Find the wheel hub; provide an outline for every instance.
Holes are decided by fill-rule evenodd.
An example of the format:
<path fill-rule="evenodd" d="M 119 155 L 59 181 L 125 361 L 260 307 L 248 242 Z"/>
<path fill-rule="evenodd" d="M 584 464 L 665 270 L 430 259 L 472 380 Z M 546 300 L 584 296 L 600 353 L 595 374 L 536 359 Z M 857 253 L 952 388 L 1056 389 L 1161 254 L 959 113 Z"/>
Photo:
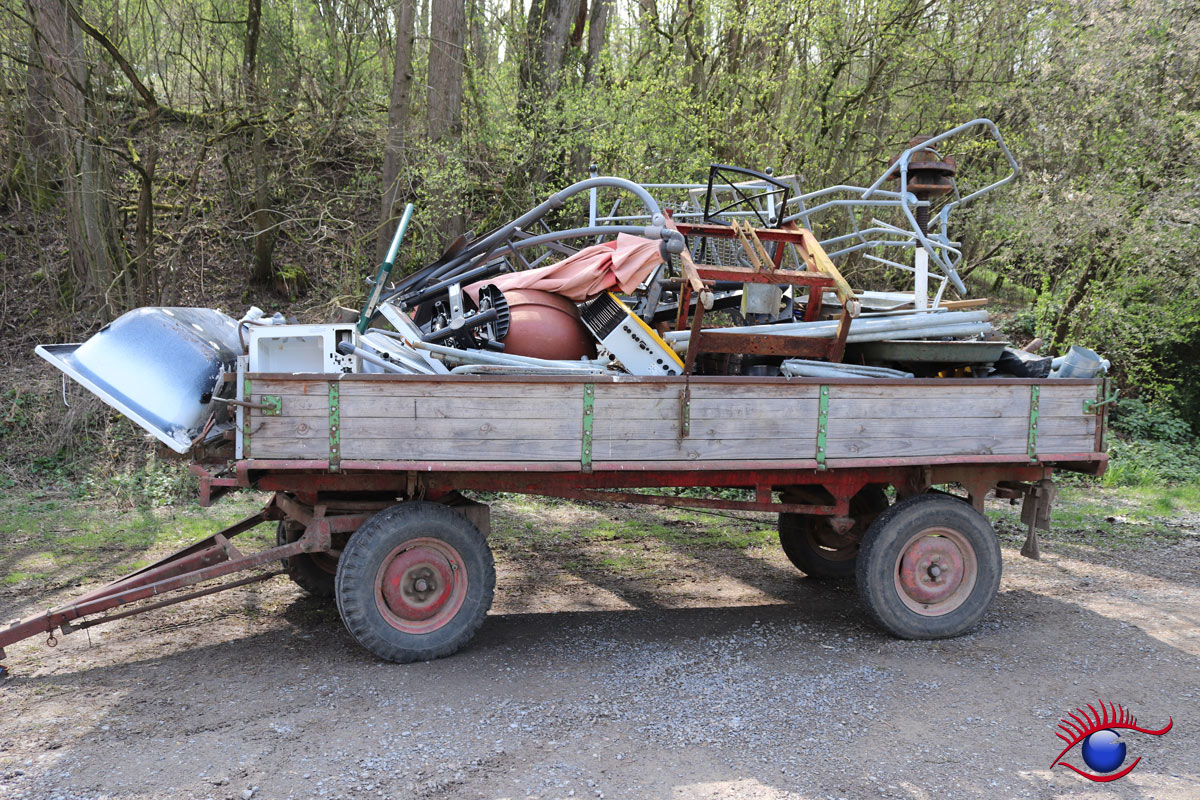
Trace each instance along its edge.
<path fill-rule="evenodd" d="M 392 625 L 403 630 L 421 632 L 436 629 L 450 619 L 462 604 L 465 595 L 466 581 L 461 572 L 457 552 L 443 542 L 431 539 L 419 539 L 397 549 L 383 561 L 377 586 L 380 609 Z"/>
<path fill-rule="evenodd" d="M 902 600 L 909 608 L 923 615 L 934 616 L 947 613 L 960 605 L 974 586 L 977 570 L 973 550 L 964 542 L 960 542 L 961 535 L 951 529 L 931 528 L 916 534 L 902 549 L 897 561 L 896 586 Z"/>

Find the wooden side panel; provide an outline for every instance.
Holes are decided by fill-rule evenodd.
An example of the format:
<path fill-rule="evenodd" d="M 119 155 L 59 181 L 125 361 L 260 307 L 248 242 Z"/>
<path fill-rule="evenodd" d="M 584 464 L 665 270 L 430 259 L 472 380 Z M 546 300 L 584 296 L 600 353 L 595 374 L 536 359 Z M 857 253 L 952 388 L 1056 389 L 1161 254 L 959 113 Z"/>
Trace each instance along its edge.
<path fill-rule="evenodd" d="M 942 385 L 832 385 L 830 389 L 827 458 L 898 458 L 978 455 L 982 456 L 1028 454 L 1032 387 L 1028 385 L 999 385 L 983 381 Z M 1094 414 L 1083 414 L 1083 400 L 1096 397 L 1095 386 L 1059 385 L 1049 382 L 1039 385 L 1036 451 L 1040 454 L 1092 452 L 1097 421 Z"/>
<path fill-rule="evenodd" d="M 468 461 L 523 462 L 580 460 L 583 443 L 585 384 L 570 382 L 457 381 L 433 379 L 393 381 L 338 381 L 342 459 L 355 460 Z M 591 458 L 597 461 L 807 461 L 817 457 L 820 386 L 812 383 L 707 383 L 695 378 L 689 386 L 682 382 L 657 383 L 595 382 Z M 1022 456 L 1028 452 L 1031 386 L 980 381 L 944 384 L 832 384 L 829 388 L 825 457 L 831 459 L 1009 455 Z M 250 411 L 251 451 L 253 458 L 326 459 L 329 453 L 329 381 L 300 378 L 251 378 L 253 403 L 267 395 L 281 396 L 283 414 L 273 417 Z M 1083 401 L 1096 398 L 1096 386 L 1040 384 L 1037 447 L 1038 454 L 1088 453 L 1094 450 L 1097 416 L 1083 413 Z M 681 428 L 686 393 L 688 431 Z"/>
<path fill-rule="evenodd" d="M 728 384 L 640 384 L 608 383 L 595 385 L 595 418 L 593 430 L 593 453 L 596 460 L 630 461 L 765 460 L 809 460 L 815 457 L 818 386 L 809 385 L 763 384 L 740 386 Z M 680 422 L 687 393 L 688 430 L 685 436 Z"/>

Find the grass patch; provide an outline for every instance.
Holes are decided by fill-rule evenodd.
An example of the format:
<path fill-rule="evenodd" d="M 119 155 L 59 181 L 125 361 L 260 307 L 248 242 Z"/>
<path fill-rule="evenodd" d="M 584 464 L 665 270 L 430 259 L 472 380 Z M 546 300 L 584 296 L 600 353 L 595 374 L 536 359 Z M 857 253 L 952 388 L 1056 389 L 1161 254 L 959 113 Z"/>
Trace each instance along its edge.
<path fill-rule="evenodd" d="M 110 504 L 85 501 L 68 502 L 36 493 L 0 497 L 0 582 L 7 586 L 74 583 L 105 579 L 145 565 L 170 552 L 213 533 L 257 509 L 263 501 L 256 495 L 236 496 L 211 509 L 183 505 L 151 509 L 122 509 Z M 238 537 L 238 545 L 252 548 L 273 543 L 273 531 L 267 525 Z"/>
<path fill-rule="evenodd" d="M 1043 542 L 1080 545 L 1099 550 L 1126 550 L 1151 544 L 1174 544 L 1186 538 L 1188 527 L 1172 517 L 1180 513 L 1200 511 L 1200 486 L 1167 486 L 1115 489 L 1098 486 L 1067 486 L 1061 488 L 1051 518 L 1051 532 L 1038 532 Z M 1024 541 L 1026 528 L 1020 521 L 1020 507 L 990 508 L 986 513 L 1004 544 L 1018 546 Z"/>

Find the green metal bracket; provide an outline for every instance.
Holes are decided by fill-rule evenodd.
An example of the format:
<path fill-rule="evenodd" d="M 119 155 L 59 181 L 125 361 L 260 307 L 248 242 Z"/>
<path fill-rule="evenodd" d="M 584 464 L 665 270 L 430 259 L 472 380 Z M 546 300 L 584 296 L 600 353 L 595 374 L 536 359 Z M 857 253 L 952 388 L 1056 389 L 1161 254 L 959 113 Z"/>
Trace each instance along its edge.
<path fill-rule="evenodd" d="M 1107 394 L 1109 381 L 1107 379 L 1100 385 L 1097 400 L 1083 400 L 1083 414 L 1089 414 L 1094 413 L 1103 406 L 1113 403 L 1117 400 L 1119 394 L 1119 390 L 1113 390 Z"/>
<path fill-rule="evenodd" d="M 250 409 L 242 407 L 241 411 L 243 422 L 242 451 L 242 458 L 247 459 L 251 458 L 251 418 Z M 249 403 L 251 396 L 251 381 L 246 377 L 243 382 L 243 392 L 242 399 Z"/>
<path fill-rule="evenodd" d="M 264 416 L 278 416 L 282 414 L 282 396 L 276 395 L 261 395 L 261 403 L 264 407 L 260 409 L 260 413 Z"/>
<path fill-rule="evenodd" d="M 592 472 L 592 458 L 595 390 L 594 384 L 584 384 L 581 453 L 581 464 L 583 472 Z"/>
<path fill-rule="evenodd" d="M 335 381 L 329 384 L 329 470 L 334 473 L 340 470 L 341 451 L 340 444 L 340 384 Z"/>
<path fill-rule="evenodd" d="M 1040 396 L 1040 386 L 1034 384 L 1031 388 L 1028 433 L 1028 454 L 1030 461 L 1037 462 L 1037 442 Z"/>
<path fill-rule="evenodd" d="M 680 394 L 679 427 L 679 439 L 687 438 L 690 434 L 690 384 L 687 384 Z"/>
<path fill-rule="evenodd" d="M 819 392 L 818 423 L 816 449 L 816 458 L 819 470 L 826 470 L 826 462 L 827 426 L 828 421 L 829 385 L 821 385 Z"/>

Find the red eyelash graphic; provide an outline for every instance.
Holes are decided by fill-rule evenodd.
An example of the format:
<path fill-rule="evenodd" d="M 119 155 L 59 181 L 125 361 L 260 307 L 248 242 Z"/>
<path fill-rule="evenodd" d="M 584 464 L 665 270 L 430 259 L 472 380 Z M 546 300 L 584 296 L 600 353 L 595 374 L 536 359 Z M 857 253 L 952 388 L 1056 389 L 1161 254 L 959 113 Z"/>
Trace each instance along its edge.
<path fill-rule="evenodd" d="M 1082 718 L 1073 713 L 1067 713 L 1074 722 L 1061 718 L 1059 726 L 1067 735 L 1055 732 L 1057 736 L 1067 742 L 1067 746 L 1055 759 L 1050 768 L 1060 764 L 1093 781 L 1106 782 L 1117 780 L 1132 771 L 1140 761 L 1140 756 L 1125 769 L 1118 773 L 1106 776 L 1098 776 L 1087 773 L 1068 763 L 1059 761 L 1063 756 L 1078 744 L 1092 734 L 1103 730 L 1117 728 L 1127 729 L 1150 735 L 1162 735 L 1168 732 L 1173 725 L 1173 718 L 1169 718 L 1168 725 L 1159 730 L 1145 729 L 1137 726 L 1135 717 L 1125 708 L 1119 704 L 1110 704 L 1106 707 L 1104 701 L 1098 701 L 1102 711 L 1098 712 L 1091 704 L 1086 705 L 1091 714 L 1079 708 L 1075 709 Z"/>

